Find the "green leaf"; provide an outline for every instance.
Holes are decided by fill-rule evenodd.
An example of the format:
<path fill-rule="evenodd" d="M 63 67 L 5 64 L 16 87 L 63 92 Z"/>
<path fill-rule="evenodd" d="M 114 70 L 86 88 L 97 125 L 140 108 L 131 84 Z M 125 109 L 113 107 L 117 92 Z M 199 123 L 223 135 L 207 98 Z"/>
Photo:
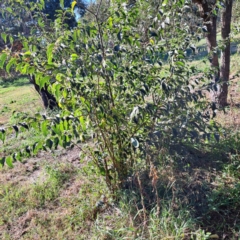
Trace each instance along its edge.
<path fill-rule="evenodd" d="M 42 78 L 39 80 L 39 85 L 40 89 L 44 87 L 46 83 L 49 83 L 49 81 L 51 78 L 51 76 L 46 76 Z"/>
<path fill-rule="evenodd" d="M 6 137 L 6 133 L 5 129 L 1 128 L 0 131 L 0 140 L 4 143 Z"/>
<path fill-rule="evenodd" d="M 68 93 L 67 89 L 64 89 L 62 92 L 62 96 L 66 99 L 68 97 Z"/>
<path fill-rule="evenodd" d="M 56 97 L 56 99 L 60 99 L 61 94 L 60 90 L 62 86 L 60 85 L 62 84 L 55 83 L 52 87 L 52 89 L 54 93 L 54 94 Z"/>
<path fill-rule="evenodd" d="M 53 51 L 55 44 L 53 43 L 51 44 L 49 44 L 47 48 L 47 54 L 48 64 L 51 64 L 52 63 L 53 55 Z"/>
<path fill-rule="evenodd" d="M 60 5 L 61 9 L 65 10 L 64 9 L 64 0 L 60 0 Z"/>
<path fill-rule="evenodd" d="M 13 128 L 16 134 L 16 138 L 18 136 L 19 130 L 18 126 L 17 125 L 13 125 Z"/>
<path fill-rule="evenodd" d="M 59 72 L 56 76 L 56 80 L 59 80 L 57 81 L 62 82 L 62 80 L 66 79 L 66 76 L 64 74 L 60 73 Z"/>
<path fill-rule="evenodd" d="M 13 13 L 13 12 L 12 8 L 8 7 L 6 9 L 9 13 Z"/>
<path fill-rule="evenodd" d="M 71 4 L 71 9 L 72 13 L 74 13 L 74 9 L 77 3 L 77 1 L 73 1 Z"/>
<path fill-rule="evenodd" d="M 5 162 L 6 160 L 7 165 L 11 168 L 13 168 L 12 160 L 13 162 L 13 160 L 11 156 L 7 156 L 9 157 L 6 157 Z"/>
<path fill-rule="evenodd" d="M 35 147 L 33 147 L 33 154 L 37 154 L 37 152 L 43 148 L 43 143 L 41 142 L 38 142 L 34 143 Z"/>
<path fill-rule="evenodd" d="M 28 51 L 24 53 L 24 56 L 31 56 L 32 55 L 31 51 Z"/>
<path fill-rule="evenodd" d="M 108 18 L 109 29 L 112 29 L 113 25 L 113 18 L 111 17 Z"/>
<path fill-rule="evenodd" d="M 71 56 L 71 60 L 74 61 L 76 61 L 78 59 L 78 55 L 76 54 L 72 54 Z"/>
<path fill-rule="evenodd" d="M 177 61 L 176 64 L 180 66 L 183 66 L 184 68 L 185 64 L 185 63 L 181 61 Z"/>
<path fill-rule="evenodd" d="M 34 151 L 38 149 L 36 148 L 38 144 L 38 142 L 35 142 L 32 146 L 32 150 L 35 155 L 37 153 Z"/>
<path fill-rule="evenodd" d="M 56 125 L 52 127 L 52 128 L 54 132 L 55 133 L 60 136 L 61 136 L 62 131 L 61 130 L 59 125 Z"/>
<path fill-rule="evenodd" d="M 70 129 L 69 128 L 69 126 L 68 121 L 64 120 L 63 123 L 65 131 L 66 130 Z"/>
<path fill-rule="evenodd" d="M 14 153 L 13 156 L 14 161 L 21 161 L 22 157 L 21 153 L 20 152 L 18 153 Z"/>
<path fill-rule="evenodd" d="M 55 149 L 57 149 L 59 142 L 59 138 L 57 137 L 55 137 L 53 142 L 54 142 Z"/>
<path fill-rule="evenodd" d="M 65 132 L 64 131 L 64 125 L 63 121 L 60 121 L 60 125 L 59 123 L 58 127 L 61 133 Z"/>
<path fill-rule="evenodd" d="M 0 159 L 0 165 L 3 166 L 4 166 L 5 162 L 5 159 L 7 158 L 3 157 L 1 158 Z"/>
<path fill-rule="evenodd" d="M 86 131 L 86 123 L 83 116 L 80 116 L 79 121 L 80 119 L 81 126 L 83 131 Z"/>
<path fill-rule="evenodd" d="M 27 74 L 28 73 L 29 65 L 28 63 L 24 65 L 25 66 L 21 68 L 21 73 L 23 74 Z"/>
<path fill-rule="evenodd" d="M 50 149 L 52 149 L 53 143 L 54 142 L 50 139 L 47 139 L 46 142 L 46 146 Z"/>
<path fill-rule="evenodd" d="M 38 72 L 36 73 L 35 74 L 35 80 L 37 85 L 40 85 L 40 79 L 42 78 L 43 74 Z"/>
<path fill-rule="evenodd" d="M 7 40 L 7 34 L 5 33 L 1 33 L 1 37 L 4 41 L 6 44 Z"/>
<path fill-rule="evenodd" d="M 47 123 L 45 120 L 43 123 L 42 121 L 41 127 L 41 131 L 42 131 L 44 136 L 47 136 L 48 134 Z"/>
<path fill-rule="evenodd" d="M 14 58 L 10 59 L 10 60 L 7 65 L 6 67 L 6 71 L 9 73 L 12 66 L 13 65 L 16 63 L 16 59 Z"/>
<path fill-rule="evenodd" d="M 77 33 L 77 31 L 75 29 L 73 33 L 73 38 L 74 42 L 76 42 L 78 38 Z"/>
<path fill-rule="evenodd" d="M 32 74 L 36 72 L 36 71 L 35 67 L 31 66 L 28 68 L 28 74 Z"/>
<path fill-rule="evenodd" d="M 167 5 L 169 0 L 164 0 L 162 4 L 162 6 L 166 6 Z"/>
<path fill-rule="evenodd" d="M 43 19 L 42 18 L 38 18 L 38 25 L 42 28 L 44 28 L 45 25 Z"/>
<path fill-rule="evenodd" d="M 4 65 L 5 62 L 7 58 L 7 54 L 5 53 L 1 53 L 0 58 L 0 68 L 3 69 Z"/>

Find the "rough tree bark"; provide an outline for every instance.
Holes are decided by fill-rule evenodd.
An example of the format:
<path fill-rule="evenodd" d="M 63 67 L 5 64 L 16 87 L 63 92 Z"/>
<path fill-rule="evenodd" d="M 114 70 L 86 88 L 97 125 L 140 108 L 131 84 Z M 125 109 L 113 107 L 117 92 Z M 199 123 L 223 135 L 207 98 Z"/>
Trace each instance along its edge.
<path fill-rule="evenodd" d="M 221 91 L 218 97 L 219 104 L 222 106 L 226 106 L 227 104 L 228 88 L 228 84 L 230 72 L 230 56 L 231 52 L 230 45 L 230 41 L 229 37 L 231 30 L 231 24 L 232 10 L 233 0 L 226 0 L 225 3 L 225 8 L 223 9 L 221 22 L 222 20 L 221 33 L 222 39 L 226 44 L 225 48 L 221 53 L 221 63 L 220 74 L 220 78 L 222 82 L 222 86 Z"/>
<path fill-rule="evenodd" d="M 211 67 L 215 67 L 217 71 L 219 68 L 219 64 L 217 52 L 215 50 L 217 46 L 217 16 L 212 14 L 212 4 L 214 3 L 210 3 L 207 1 L 202 1 L 202 7 L 201 5 L 202 10 L 201 11 L 201 15 L 207 28 L 206 40 L 208 52 L 211 53 L 211 57 L 210 61 L 211 63 Z"/>

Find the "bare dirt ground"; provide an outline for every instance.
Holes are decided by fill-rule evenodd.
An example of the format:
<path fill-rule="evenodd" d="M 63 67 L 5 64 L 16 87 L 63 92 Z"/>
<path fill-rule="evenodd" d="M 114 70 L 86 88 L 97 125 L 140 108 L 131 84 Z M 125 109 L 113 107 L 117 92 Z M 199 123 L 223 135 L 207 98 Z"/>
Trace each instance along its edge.
<path fill-rule="evenodd" d="M 235 77 L 235 75 L 231 75 L 230 78 L 230 83 L 228 97 L 228 101 L 229 105 L 226 109 L 226 112 L 219 112 L 217 116 L 217 120 L 223 125 L 226 127 L 234 127 L 235 131 L 236 130 L 240 128 L 240 93 L 239 95 L 240 89 L 240 79 L 239 77 Z"/>
<path fill-rule="evenodd" d="M 27 159 L 22 162 L 15 162 L 14 164 L 14 168 L 10 169 L 2 170 L 0 176 L 0 185 L 4 183 L 6 183 L 6 181 L 11 181 L 13 184 L 21 182 L 24 184 L 33 183 L 39 180 L 39 178 L 41 175 L 41 170 L 42 170 L 40 166 L 41 162 L 58 163 L 60 162 L 67 163 L 71 164 L 76 167 L 80 167 L 79 156 L 79 149 L 75 148 L 74 149 L 68 150 L 60 150 L 54 154 L 53 154 L 49 152 L 40 152 L 36 157 L 32 157 Z"/>
<path fill-rule="evenodd" d="M 46 171 L 44 171 L 43 163 L 51 165 L 64 163 L 65 167 L 68 163 L 73 169 L 77 169 L 81 167 L 79 159 L 79 149 L 74 148 L 70 150 L 60 150 L 54 153 L 47 152 L 40 152 L 36 157 L 32 157 L 22 162 L 15 162 L 14 168 L 10 169 L 6 166 L 0 171 L 0 186 L 9 185 L 19 188 L 27 186 L 34 186 L 34 184 L 42 184 L 46 179 Z M 58 200 L 52 202 L 48 205 L 43 207 L 30 209 L 13 221 L 8 221 L 4 224 L 0 224 L 0 235 L 0 239 L 9 239 L 1 234 L 8 232 L 10 239 L 29 239 L 25 234 L 34 229 L 38 223 L 35 221 L 49 221 L 49 216 L 55 214 L 54 220 L 56 223 L 61 225 L 61 219 L 68 214 L 71 215 L 68 208 L 59 207 Z M 62 198 L 77 195 L 81 187 L 82 182 L 79 178 L 75 178 L 73 174 L 64 185 L 58 198 Z M 42 235 L 31 236 L 30 239 L 50 239 L 46 233 L 46 237 L 39 237 Z M 23 196 L 19 196 L 19 201 L 25 201 Z M 62 226 L 56 226 L 56 232 L 58 228 Z M 2 194 L 0 190 L 0 195 Z"/>

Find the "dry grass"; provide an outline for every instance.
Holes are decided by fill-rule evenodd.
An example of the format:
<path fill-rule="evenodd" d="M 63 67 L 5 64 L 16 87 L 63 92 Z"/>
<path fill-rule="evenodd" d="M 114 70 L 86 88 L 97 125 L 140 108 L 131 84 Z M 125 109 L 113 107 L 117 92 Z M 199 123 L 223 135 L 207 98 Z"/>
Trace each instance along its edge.
<path fill-rule="evenodd" d="M 217 117 L 217 122 L 219 122 L 224 127 L 233 129 L 234 131 L 238 131 L 240 127 L 240 87 L 239 82 L 240 78 L 236 77 L 236 78 L 230 80 L 229 90 L 228 95 L 228 101 L 229 105 L 222 111 L 218 112 Z"/>

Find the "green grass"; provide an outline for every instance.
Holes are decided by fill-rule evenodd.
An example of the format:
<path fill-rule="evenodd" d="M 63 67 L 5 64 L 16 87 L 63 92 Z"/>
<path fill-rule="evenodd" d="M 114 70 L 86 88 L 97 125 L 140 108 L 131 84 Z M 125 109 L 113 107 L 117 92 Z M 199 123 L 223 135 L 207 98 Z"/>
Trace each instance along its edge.
<path fill-rule="evenodd" d="M 25 114 L 31 114 L 36 112 L 42 110 L 42 105 L 38 95 L 29 82 L 27 78 L 21 78 L 13 80 L 5 80 L 0 81 L 0 126 L 3 125 L 4 127 L 8 125 L 16 124 L 20 116 L 24 119 Z M 0 157 L 6 155 L 14 150 L 19 151 L 27 146 L 32 144 L 37 141 L 42 140 L 44 135 L 31 129 L 25 132 L 20 132 L 17 140 L 14 131 L 11 136 L 7 138 L 4 145 L 0 141 Z"/>
<path fill-rule="evenodd" d="M 21 132 L 17 135 L 19 136 L 16 138 L 16 134 L 13 132 L 11 136 L 5 140 L 5 143 L 0 142 L 0 157 L 3 155 L 11 154 L 13 150 L 13 148 L 15 152 L 20 151 L 27 146 L 28 146 L 35 143 L 35 142 L 40 141 L 44 138 L 42 134 L 32 129 L 31 129 L 28 131 Z"/>
<path fill-rule="evenodd" d="M 191 173 L 189 169 L 182 170 L 182 174 L 178 173 L 180 168 L 174 165 L 159 169 L 159 187 L 160 209 L 156 206 L 148 210 L 145 221 L 139 198 L 139 190 L 135 189 L 122 193 L 119 201 L 113 200 L 102 178 L 95 174 L 93 169 L 75 167 L 71 164 L 60 161 L 52 162 L 48 159 L 43 160 L 39 165 L 41 172 L 41 177 L 37 180 L 28 184 L 19 182 L 14 184 L 0 184 L 0 226 L 5 230 L 0 233 L 1 239 L 32 239 L 36 238 L 45 239 L 172 239 L 208 239 L 217 235 L 221 239 L 222 230 L 230 235 L 229 229 L 235 234 L 239 232 L 239 224 L 237 216 L 240 209 L 238 201 L 240 192 L 238 187 L 239 177 L 239 157 L 229 159 L 217 159 L 218 155 L 214 154 L 204 161 L 210 162 L 221 161 L 222 165 L 218 170 L 210 166 L 209 173 L 215 169 L 215 173 L 211 175 L 212 180 L 206 179 L 203 173 L 201 182 L 215 187 L 207 192 L 202 192 L 207 199 L 205 212 L 201 215 L 195 216 L 196 201 L 190 202 L 190 196 L 196 199 L 201 195 L 195 196 L 202 187 L 195 184 L 199 181 L 194 178 L 200 169 L 195 169 Z M 95 216 L 97 203 L 102 200 L 104 195 L 104 203 Z M 1 173 L 6 174 L 10 170 L 3 168 Z M 207 167 L 203 165 L 201 169 L 207 171 Z M 183 195 L 185 188 L 190 192 Z M 214 218 L 217 211 L 220 218 Z M 143 177 L 143 181 L 148 180 Z M 196 185 L 196 189 L 191 188 Z M 199 201 L 203 201 L 200 196 Z"/>
<path fill-rule="evenodd" d="M 205 46 L 206 46 L 206 40 L 207 39 L 203 38 L 201 40 L 196 43 L 196 47 Z M 217 35 L 217 41 L 221 40 L 221 35 L 219 32 Z"/>
<path fill-rule="evenodd" d="M 34 89 L 29 83 L 28 79 L 24 78 L 21 78 L 16 80 L 7 82 L 9 81 L 5 80 L 6 81 L 0 81 L 0 125 L 2 125 L 6 124 L 9 120 L 11 116 L 13 111 L 18 111 L 31 113 L 41 109 L 42 107 L 40 99 L 38 95 Z"/>

